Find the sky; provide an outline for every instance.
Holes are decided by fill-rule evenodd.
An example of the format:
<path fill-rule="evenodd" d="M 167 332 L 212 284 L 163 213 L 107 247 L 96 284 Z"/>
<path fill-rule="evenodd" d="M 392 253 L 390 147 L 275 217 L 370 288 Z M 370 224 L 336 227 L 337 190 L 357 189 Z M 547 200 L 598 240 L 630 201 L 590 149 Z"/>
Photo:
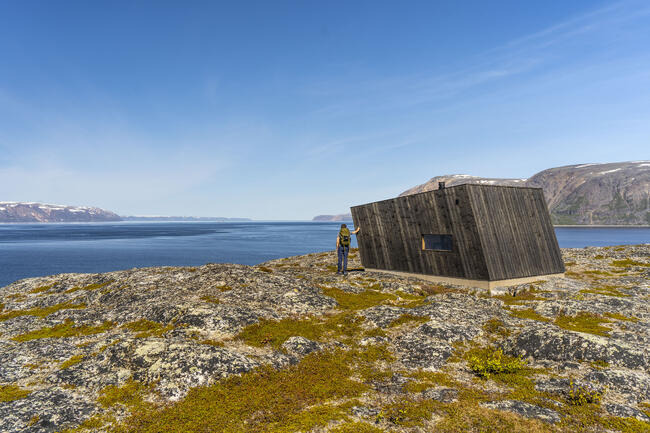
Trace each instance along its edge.
<path fill-rule="evenodd" d="M 389 198 L 432 177 L 447 174 L 526 178 L 546 168 L 564 165 L 650 159 L 650 3 L 646 1 L 401 1 L 173 1 L 0 1 L 0 201 L 25 201 L 102 207 L 122 215 L 179 215 L 245 217 L 264 220 L 305 220 L 319 214 L 345 213 L 353 205 Z"/>

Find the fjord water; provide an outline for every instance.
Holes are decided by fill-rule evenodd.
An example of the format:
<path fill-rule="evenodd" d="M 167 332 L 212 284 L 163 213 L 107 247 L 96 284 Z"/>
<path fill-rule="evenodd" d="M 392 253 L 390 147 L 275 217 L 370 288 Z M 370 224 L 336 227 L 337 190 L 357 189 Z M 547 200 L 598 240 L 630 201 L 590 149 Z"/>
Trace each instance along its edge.
<path fill-rule="evenodd" d="M 54 224 L 0 224 L 0 287 L 22 278 L 72 272 L 100 272 L 150 266 L 191 266 L 209 263 L 237 263 L 251 265 L 277 258 L 333 250 L 340 223 L 320 222 L 244 222 L 238 223 L 206 222 L 121 222 L 115 223 Z M 576 247 L 650 243 L 650 228 L 618 228 L 559 227 L 555 230 L 561 247 Z M 354 235 L 351 243 L 356 246 Z"/>

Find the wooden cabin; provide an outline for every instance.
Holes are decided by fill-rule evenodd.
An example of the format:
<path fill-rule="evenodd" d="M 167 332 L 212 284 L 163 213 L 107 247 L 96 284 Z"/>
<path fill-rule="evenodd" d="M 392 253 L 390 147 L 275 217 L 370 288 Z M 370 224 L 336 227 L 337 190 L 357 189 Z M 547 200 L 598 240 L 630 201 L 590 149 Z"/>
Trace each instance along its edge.
<path fill-rule="evenodd" d="M 565 270 L 561 254 L 542 189 L 537 188 L 467 184 L 444 188 L 444 183 L 440 189 L 351 207 L 353 222 L 362 229 L 357 236 L 361 261 L 367 270 L 387 271 L 437 281 L 489 289 L 535 281 L 551 276 L 562 276 Z"/>

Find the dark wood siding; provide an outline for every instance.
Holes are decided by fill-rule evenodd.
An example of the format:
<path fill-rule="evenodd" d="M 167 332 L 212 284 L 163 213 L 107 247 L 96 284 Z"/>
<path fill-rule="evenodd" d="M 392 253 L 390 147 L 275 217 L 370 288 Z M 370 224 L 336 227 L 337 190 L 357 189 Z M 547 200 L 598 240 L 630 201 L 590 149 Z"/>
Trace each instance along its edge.
<path fill-rule="evenodd" d="M 357 206 L 352 208 L 353 219 L 356 227 L 361 227 L 361 232 L 357 235 L 362 263 L 365 267 L 462 278 L 479 279 L 488 279 L 487 268 L 481 252 L 479 237 L 466 188 L 456 187 L 438 191 L 434 191 Z M 434 251 L 422 249 L 422 234 L 450 234 L 453 239 L 453 251 Z"/>
<path fill-rule="evenodd" d="M 473 209 L 491 280 L 497 280 L 565 272 L 559 247 L 544 197 L 542 189 L 494 186 L 468 185 Z"/>
<path fill-rule="evenodd" d="M 396 198 L 353 207 L 351 211 L 356 226 L 362 228 L 357 236 L 362 263 L 364 267 L 481 280 L 497 280 L 565 272 L 555 234 L 541 189 L 475 185 L 460 185 L 454 187 Z M 422 250 L 422 234 L 447 234 L 453 237 L 453 251 Z"/>

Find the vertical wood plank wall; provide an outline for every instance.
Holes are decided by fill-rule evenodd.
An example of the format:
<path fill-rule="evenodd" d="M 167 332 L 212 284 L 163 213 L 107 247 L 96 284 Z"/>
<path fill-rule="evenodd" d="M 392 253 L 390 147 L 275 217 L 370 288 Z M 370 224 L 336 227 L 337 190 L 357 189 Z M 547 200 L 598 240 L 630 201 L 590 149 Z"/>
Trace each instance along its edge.
<path fill-rule="evenodd" d="M 470 196 L 491 280 L 497 280 L 548 274 L 565 272 L 561 254 L 542 189 L 533 188 L 469 185 Z"/>
<path fill-rule="evenodd" d="M 351 208 L 355 226 L 362 228 L 357 237 L 362 262 L 365 267 L 472 279 L 488 279 L 489 274 L 481 251 L 480 238 L 475 224 L 467 188 L 455 187 L 439 191 L 434 191 L 386 200 Z M 452 234 L 452 251 L 422 251 L 422 238 L 422 234 Z"/>
<path fill-rule="evenodd" d="M 362 263 L 364 267 L 443 276 L 483 280 L 498 280 L 564 272 L 561 255 L 541 189 L 468 184 L 351 207 L 354 224 L 362 229 L 357 236 Z M 452 251 L 438 251 L 422 250 L 422 234 L 452 234 Z"/>

